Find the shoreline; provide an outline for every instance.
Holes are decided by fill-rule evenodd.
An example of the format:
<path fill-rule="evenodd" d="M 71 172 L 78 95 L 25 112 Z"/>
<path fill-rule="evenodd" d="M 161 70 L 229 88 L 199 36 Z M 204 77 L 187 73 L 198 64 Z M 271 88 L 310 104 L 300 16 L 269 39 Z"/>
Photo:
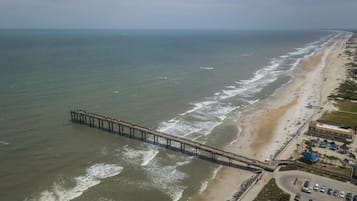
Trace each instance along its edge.
<path fill-rule="evenodd" d="M 236 115 L 245 118 L 239 118 L 238 125 L 240 131 L 234 141 L 225 147 L 226 150 L 263 161 L 268 161 L 277 157 L 281 159 L 287 159 L 295 147 L 288 143 L 294 141 L 297 132 L 305 127 L 307 122 L 311 119 L 321 115 L 321 108 L 322 106 L 327 104 L 327 98 L 340 83 L 344 77 L 347 69 L 343 67 L 345 59 L 340 57 L 340 54 L 343 50 L 347 41 L 352 35 L 350 32 L 342 32 L 341 35 L 328 42 L 310 56 L 302 60 L 295 70 L 294 68 L 290 74 L 291 79 L 280 87 L 270 96 L 266 99 L 252 104 Z M 204 191 L 193 196 L 192 200 L 196 201 L 205 200 L 230 200 L 235 192 L 244 181 L 251 176 L 252 173 L 246 171 L 233 169 L 226 167 L 217 172 L 217 177 L 208 181 L 207 187 Z M 263 180 L 257 184 L 262 185 L 267 182 L 264 176 Z M 319 107 L 320 109 L 311 108 L 307 108 L 308 105 Z M 254 192 L 255 196 L 259 192 Z"/>

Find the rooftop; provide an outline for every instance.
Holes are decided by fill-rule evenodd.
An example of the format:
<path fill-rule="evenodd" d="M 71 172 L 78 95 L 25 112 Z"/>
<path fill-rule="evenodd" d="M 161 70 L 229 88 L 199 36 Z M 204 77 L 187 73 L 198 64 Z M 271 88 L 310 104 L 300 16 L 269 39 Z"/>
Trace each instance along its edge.
<path fill-rule="evenodd" d="M 310 124 L 314 125 L 317 129 L 330 131 L 337 132 L 343 134 L 354 136 L 355 134 L 353 129 L 341 127 L 343 126 L 335 123 L 329 122 L 327 122 L 318 120 L 316 121 L 311 121 Z"/>
<path fill-rule="evenodd" d="M 319 156 L 315 154 L 308 152 L 302 152 L 301 155 L 305 158 L 306 158 L 311 161 L 313 161 L 313 162 L 318 160 Z"/>

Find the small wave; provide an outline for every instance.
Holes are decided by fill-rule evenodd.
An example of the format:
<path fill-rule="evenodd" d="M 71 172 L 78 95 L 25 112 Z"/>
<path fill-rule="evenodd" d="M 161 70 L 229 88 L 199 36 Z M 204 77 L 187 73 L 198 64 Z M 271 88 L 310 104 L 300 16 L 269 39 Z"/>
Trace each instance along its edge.
<path fill-rule="evenodd" d="M 253 100 L 247 100 L 248 103 L 252 105 L 259 101 L 261 99 L 257 99 Z"/>
<path fill-rule="evenodd" d="M 179 166 L 183 166 L 189 164 L 190 164 L 191 161 L 189 160 L 185 160 L 187 161 L 177 162 L 176 164 L 179 168 Z"/>
<path fill-rule="evenodd" d="M 186 114 L 190 114 L 188 116 L 184 116 L 178 117 L 173 121 L 166 121 L 159 124 L 158 131 L 165 132 L 174 135 L 186 137 L 194 133 L 198 133 L 202 135 L 207 135 L 218 125 L 226 118 L 228 113 L 238 108 L 230 104 L 219 103 L 215 101 L 213 101 L 208 104 L 202 104 L 198 107 L 196 107 L 194 111 Z"/>
<path fill-rule="evenodd" d="M 121 156 L 125 156 L 124 157 L 128 163 L 140 164 L 140 166 L 145 166 L 147 165 L 158 155 L 159 151 L 157 147 L 152 146 L 148 146 L 146 150 L 139 150 L 133 149 L 127 146 L 122 148 L 124 149 L 120 150 L 121 154 Z"/>
<path fill-rule="evenodd" d="M 147 153 L 149 154 L 144 155 L 143 159 L 143 163 L 142 161 L 141 166 L 145 166 L 151 162 L 149 161 L 152 161 L 156 156 L 159 152 L 158 150 L 152 150 Z"/>
<path fill-rule="evenodd" d="M 191 109 L 185 112 L 180 114 L 181 116 L 186 115 L 195 111 L 202 108 L 203 107 L 217 102 L 215 101 L 202 101 L 204 102 L 195 103 L 191 104 L 195 106 Z"/>
<path fill-rule="evenodd" d="M 240 107 L 231 103 L 230 104 L 230 99 L 238 96 L 246 100 L 250 105 L 260 100 L 255 98 L 255 95 L 263 90 L 264 88 L 278 79 L 280 75 L 287 73 L 298 66 L 302 59 L 306 56 L 312 54 L 320 47 L 324 46 L 329 41 L 339 34 L 333 33 L 316 41 L 304 45 L 303 47 L 297 48 L 293 51 L 281 56 L 272 59 L 267 65 L 253 73 L 252 77 L 249 79 L 236 81 L 235 85 L 230 85 L 208 97 L 207 96 L 203 102 L 192 103 L 193 107 L 168 121 L 159 122 L 158 130 L 164 132 L 171 134 L 189 138 L 197 140 L 204 136 L 208 135 L 215 127 L 219 125 L 227 118 L 228 114 L 234 110 Z M 207 69 L 206 67 L 202 67 L 200 68 Z M 196 135 L 190 135 L 194 133 Z"/>
<path fill-rule="evenodd" d="M 199 192 L 200 193 L 204 192 L 207 188 L 208 184 L 208 183 L 207 179 L 206 181 L 202 182 Z"/>
<path fill-rule="evenodd" d="M 215 68 L 213 67 L 200 67 L 200 69 L 205 70 L 213 70 Z"/>
<path fill-rule="evenodd" d="M 0 141 L 0 144 L 7 145 L 9 145 L 9 142 L 4 141 Z"/>
<path fill-rule="evenodd" d="M 159 162 L 157 160 L 149 164 L 151 165 L 145 166 L 145 168 L 146 172 L 145 172 L 150 180 L 149 185 L 158 189 L 169 196 L 172 200 L 176 201 L 180 199 L 181 198 L 185 188 L 181 183 L 183 179 L 187 177 L 187 175 L 177 169 L 178 165 L 164 165 Z"/>
<path fill-rule="evenodd" d="M 82 176 L 74 177 L 75 186 L 71 188 L 65 188 L 62 184 L 56 183 L 53 185 L 51 190 L 47 190 L 42 192 L 38 200 L 41 201 L 67 201 L 72 200 L 80 196 L 88 189 L 94 186 L 99 184 L 103 179 L 115 176 L 121 173 L 123 167 L 119 166 L 115 164 L 106 164 L 101 163 L 90 166 L 86 171 L 86 174 Z"/>
<path fill-rule="evenodd" d="M 250 54 L 248 53 L 243 54 L 239 55 L 242 57 L 247 57 L 252 56 L 251 52 Z"/>
<path fill-rule="evenodd" d="M 183 189 L 178 191 L 177 191 L 172 194 L 171 194 L 170 198 L 171 197 L 173 201 L 179 201 L 181 198 L 183 194 L 184 190 Z"/>
<path fill-rule="evenodd" d="M 213 171 L 212 175 L 211 180 L 216 178 L 216 177 L 218 173 L 221 169 L 223 167 L 221 164 L 218 168 Z"/>

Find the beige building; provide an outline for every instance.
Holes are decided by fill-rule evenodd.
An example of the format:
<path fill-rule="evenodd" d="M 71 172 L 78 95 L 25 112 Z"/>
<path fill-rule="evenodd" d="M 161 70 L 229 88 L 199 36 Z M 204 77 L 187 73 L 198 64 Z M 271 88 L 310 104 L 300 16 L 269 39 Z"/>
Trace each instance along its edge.
<path fill-rule="evenodd" d="M 309 125 L 308 134 L 311 135 L 315 136 L 332 140 L 350 143 L 353 141 L 354 137 L 356 134 L 354 130 L 350 128 L 346 128 L 336 123 L 327 121 L 319 120 L 315 120 L 317 121 L 311 121 Z"/>

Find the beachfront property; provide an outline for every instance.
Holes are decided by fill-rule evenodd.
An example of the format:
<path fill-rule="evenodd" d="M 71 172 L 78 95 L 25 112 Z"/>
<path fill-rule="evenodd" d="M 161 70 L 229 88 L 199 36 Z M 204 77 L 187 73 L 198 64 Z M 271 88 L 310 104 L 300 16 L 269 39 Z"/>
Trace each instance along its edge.
<path fill-rule="evenodd" d="M 320 157 L 316 154 L 308 152 L 302 152 L 301 155 L 302 158 L 312 163 L 317 162 L 317 161 L 319 158 Z"/>
<path fill-rule="evenodd" d="M 332 140 L 343 142 L 351 143 L 355 137 L 356 133 L 353 129 L 344 127 L 341 125 L 337 123 L 333 122 L 320 120 L 315 120 L 317 121 L 311 121 L 309 124 L 309 128 L 307 134 L 310 135 L 319 137 Z"/>

